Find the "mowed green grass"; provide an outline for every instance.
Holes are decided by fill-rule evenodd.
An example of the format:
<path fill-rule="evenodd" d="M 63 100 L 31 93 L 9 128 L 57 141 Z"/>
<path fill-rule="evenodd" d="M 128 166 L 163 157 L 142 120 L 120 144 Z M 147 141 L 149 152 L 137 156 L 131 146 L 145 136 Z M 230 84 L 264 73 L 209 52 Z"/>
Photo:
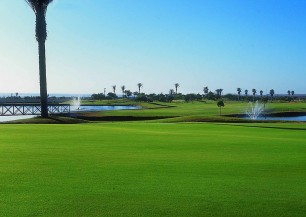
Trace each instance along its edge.
<path fill-rule="evenodd" d="M 181 117 L 184 119 L 192 121 L 192 118 L 196 118 L 219 117 L 219 109 L 216 101 L 196 102 L 191 102 L 187 103 L 182 101 L 175 102 L 175 101 L 171 103 L 162 103 L 162 105 L 169 106 L 168 108 L 150 104 L 146 103 L 140 103 L 140 106 L 144 106 L 144 109 L 136 110 L 127 110 L 107 111 L 103 111 L 95 113 L 95 115 L 110 116 L 140 116 L 150 117 L 154 116 L 161 117 L 165 116 L 168 117 Z M 266 113 L 281 112 L 306 112 L 306 102 L 271 102 L 269 101 L 266 105 Z M 222 114 L 226 115 L 233 114 L 245 114 L 248 107 L 248 102 L 225 101 L 225 107 L 222 108 Z"/>
<path fill-rule="evenodd" d="M 57 125 L 0 125 L 0 216 L 279 216 L 306 216 L 306 126 L 302 124 L 213 124 L 206 123 L 194 124 L 126 123 L 108 123 L 102 124 Z"/>

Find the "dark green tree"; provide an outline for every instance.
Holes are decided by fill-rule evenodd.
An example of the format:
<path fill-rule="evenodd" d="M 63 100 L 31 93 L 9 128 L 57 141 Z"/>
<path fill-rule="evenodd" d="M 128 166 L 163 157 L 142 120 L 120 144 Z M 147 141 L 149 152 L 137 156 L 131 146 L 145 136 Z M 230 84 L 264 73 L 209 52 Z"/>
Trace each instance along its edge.
<path fill-rule="evenodd" d="M 218 98 L 220 99 L 221 98 L 223 89 L 219 88 L 221 89 L 216 89 L 216 93 Z"/>
<path fill-rule="evenodd" d="M 175 93 L 173 89 L 170 89 L 169 91 L 169 95 L 171 95 L 171 96 Z"/>
<path fill-rule="evenodd" d="M 253 103 L 255 100 L 255 96 L 257 92 L 257 90 L 253 88 L 252 90 L 253 96 Z"/>
<path fill-rule="evenodd" d="M 273 97 L 275 93 L 274 89 L 271 89 L 270 92 L 271 99 L 273 100 Z"/>
<path fill-rule="evenodd" d="M 112 86 L 113 90 L 114 95 L 116 92 L 116 85 L 114 85 Z"/>
<path fill-rule="evenodd" d="M 121 87 L 122 93 L 122 97 L 124 97 L 125 93 L 125 85 L 122 85 Z"/>
<path fill-rule="evenodd" d="M 240 97 L 242 90 L 241 88 L 237 88 L 238 98 L 238 102 L 240 99 Z"/>
<path fill-rule="evenodd" d="M 41 116 L 44 117 L 48 117 L 48 100 L 47 89 L 46 68 L 46 63 L 45 46 L 45 42 L 47 38 L 47 34 L 46 15 L 48 5 L 54 0 L 25 0 L 33 10 L 36 16 L 36 39 L 38 43 L 39 59 L 39 68 L 40 86 L 40 90 L 41 112 Z"/>
<path fill-rule="evenodd" d="M 174 84 L 175 88 L 175 92 L 177 95 L 177 91 L 178 87 L 180 87 L 179 83 L 176 83 Z"/>
<path fill-rule="evenodd" d="M 141 93 L 140 90 L 143 86 L 143 84 L 141 83 L 139 83 L 137 84 L 139 92 L 138 91 L 139 95 Z"/>
<path fill-rule="evenodd" d="M 209 90 L 208 86 L 207 86 L 203 88 L 203 91 L 205 95 L 206 97 L 207 95 L 209 91 Z"/>
<path fill-rule="evenodd" d="M 217 106 L 219 107 L 219 114 L 221 117 L 221 108 L 225 106 L 223 101 L 221 100 L 217 102 Z"/>
<path fill-rule="evenodd" d="M 263 92 L 264 91 L 260 90 L 260 95 L 262 99 L 263 93 Z"/>

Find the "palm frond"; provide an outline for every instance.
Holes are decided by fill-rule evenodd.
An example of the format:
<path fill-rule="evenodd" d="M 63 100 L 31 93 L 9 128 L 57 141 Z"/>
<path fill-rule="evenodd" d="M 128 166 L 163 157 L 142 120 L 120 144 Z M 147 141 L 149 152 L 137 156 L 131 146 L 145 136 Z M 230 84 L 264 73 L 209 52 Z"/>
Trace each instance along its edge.
<path fill-rule="evenodd" d="M 28 4 L 33 10 L 36 14 L 38 8 L 42 7 L 44 10 L 45 13 L 47 10 L 48 5 L 54 0 L 25 0 Z"/>

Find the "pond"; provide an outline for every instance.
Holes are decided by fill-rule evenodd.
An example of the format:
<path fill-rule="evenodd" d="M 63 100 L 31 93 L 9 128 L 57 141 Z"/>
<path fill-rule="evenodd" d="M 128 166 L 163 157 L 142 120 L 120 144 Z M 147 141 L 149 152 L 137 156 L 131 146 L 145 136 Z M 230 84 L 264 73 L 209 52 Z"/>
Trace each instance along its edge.
<path fill-rule="evenodd" d="M 26 119 L 35 117 L 38 115 L 18 115 L 14 116 L 0 116 L 0 122 L 4 122 L 18 120 Z"/>
<path fill-rule="evenodd" d="M 82 105 L 78 107 L 76 106 L 71 106 L 71 111 L 77 111 L 75 112 L 82 111 L 104 111 L 121 110 L 134 110 L 143 108 L 140 106 L 108 106 L 90 105 Z"/>
<path fill-rule="evenodd" d="M 134 110 L 143 108 L 140 106 L 98 106 L 85 105 L 77 107 L 75 106 L 71 106 L 71 112 L 75 112 L 92 111 L 102 111 L 121 110 Z M 18 120 L 26 119 L 35 117 L 38 115 L 18 115 L 14 116 L 0 116 L 0 122 L 4 122 Z"/>
<path fill-rule="evenodd" d="M 273 116 L 274 117 L 270 116 L 264 117 L 261 116 L 256 119 L 257 120 L 268 120 L 283 121 L 304 121 L 302 122 L 306 121 L 306 116 L 293 116 L 289 117 Z"/>

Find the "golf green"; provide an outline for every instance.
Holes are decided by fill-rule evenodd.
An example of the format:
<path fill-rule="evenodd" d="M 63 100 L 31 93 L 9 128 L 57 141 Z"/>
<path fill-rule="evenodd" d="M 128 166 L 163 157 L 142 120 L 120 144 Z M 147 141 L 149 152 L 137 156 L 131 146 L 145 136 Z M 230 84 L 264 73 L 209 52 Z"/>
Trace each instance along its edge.
<path fill-rule="evenodd" d="M 306 126 L 302 124 L 223 124 L 195 123 L 173 124 L 149 123 L 103 123 L 101 124 L 54 125 L 0 125 L 0 216 L 279 216 L 306 216 Z"/>

